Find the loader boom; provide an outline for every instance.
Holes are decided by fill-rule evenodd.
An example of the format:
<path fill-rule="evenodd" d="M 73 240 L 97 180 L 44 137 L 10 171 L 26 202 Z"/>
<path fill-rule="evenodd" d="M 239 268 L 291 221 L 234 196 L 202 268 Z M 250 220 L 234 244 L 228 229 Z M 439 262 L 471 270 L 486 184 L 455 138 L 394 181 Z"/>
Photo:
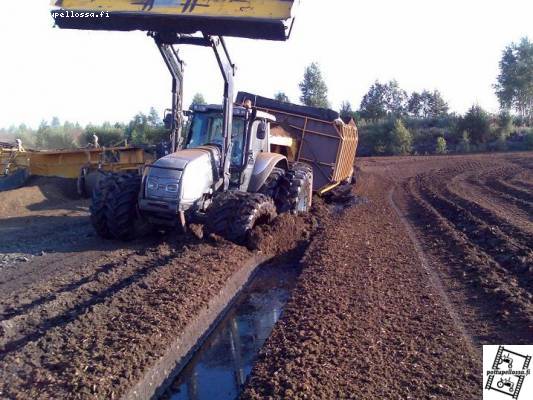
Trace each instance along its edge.
<path fill-rule="evenodd" d="M 172 45 L 193 45 L 198 46 L 211 47 L 214 53 L 224 80 L 223 117 L 223 140 L 221 156 L 221 166 L 223 169 L 223 182 L 224 190 L 228 190 L 230 178 L 230 163 L 232 148 L 232 143 L 231 139 L 233 108 L 235 66 L 232 62 L 223 38 L 204 35 L 204 37 L 175 34 L 152 33 L 158 47 L 173 78 L 172 93 L 172 145 L 173 151 L 176 151 L 177 136 L 181 132 L 183 117 L 182 99 L 183 87 L 183 63 L 179 58 L 178 54 Z"/>

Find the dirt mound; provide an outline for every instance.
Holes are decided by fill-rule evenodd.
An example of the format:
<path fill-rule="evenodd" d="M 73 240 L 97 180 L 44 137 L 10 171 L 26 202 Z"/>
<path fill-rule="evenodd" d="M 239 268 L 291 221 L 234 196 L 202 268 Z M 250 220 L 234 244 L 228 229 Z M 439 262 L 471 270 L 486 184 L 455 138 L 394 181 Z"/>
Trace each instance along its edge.
<path fill-rule="evenodd" d="M 302 242 L 308 241 L 318 225 L 318 221 L 313 215 L 299 216 L 288 214 L 281 214 L 271 225 L 261 225 L 255 228 L 251 233 L 248 242 L 248 247 L 253 250 L 257 250 L 267 254 L 277 254 L 285 252 L 296 247 Z"/>
<path fill-rule="evenodd" d="M 79 199 L 76 186 L 76 180 L 70 179 L 51 177 L 32 177 L 24 187 L 13 190 L 0 192 L 0 218 L 4 218 L 27 214 L 33 211 L 39 211 L 52 208 L 57 208 L 58 205 L 74 200 Z"/>

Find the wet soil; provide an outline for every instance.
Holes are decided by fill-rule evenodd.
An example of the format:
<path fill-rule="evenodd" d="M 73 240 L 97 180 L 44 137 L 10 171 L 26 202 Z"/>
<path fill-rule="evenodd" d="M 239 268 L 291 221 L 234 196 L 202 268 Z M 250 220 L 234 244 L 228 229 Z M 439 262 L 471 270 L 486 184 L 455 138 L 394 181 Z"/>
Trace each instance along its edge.
<path fill-rule="evenodd" d="M 276 398 L 439 399 L 481 399 L 481 348 L 482 344 L 527 343 L 533 336 L 531 265 L 532 248 L 530 215 L 523 210 L 531 205 L 527 189 L 532 183 L 533 153 L 456 157 L 412 157 L 359 160 L 359 178 L 355 194 L 370 201 L 347 210 L 325 224 L 319 240 L 313 241 L 304 257 L 302 274 L 283 315 L 263 348 L 243 394 L 242 399 Z"/>
<path fill-rule="evenodd" d="M 134 241 L 130 243 L 107 242 L 94 238 L 93 246 L 63 243 L 61 249 L 31 258 L 28 262 L 5 266 L 0 274 L 0 398 L 18 399 L 37 398 L 94 398 L 103 399 L 118 398 L 127 391 L 160 356 L 187 325 L 188 321 L 207 305 L 245 261 L 255 254 L 269 254 L 274 249 L 296 248 L 308 239 L 313 228 L 311 219 L 283 216 L 264 234 L 259 231 L 255 235 L 254 252 L 215 237 L 201 241 L 192 235 L 178 236 L 173 234 Z M 62 232 L 50 234 L 51 240 L 61 238 Z M 88 222 L 84 217 L 82 228 L 90 230 Z"/>
<path fill-rule="evenodd" d="M 242 398 L 472 399 L 481 397 L 481 344 L 525 343 L 533 337 L 532 296 L 532 261 L 533 153 L 487 155 L 366 159 L 358 161 L 358 183 L 348 206 L 317 200 L 312 214 L 305 217 L 283 216 L 271 227 L 262 227 L 252 234 L 248 249 L 212 236 L 201 240 L 192 234 L 182 237 L 171 235 L 140 239 L 127 244 L 97 239 L 89 226 L 87 201 L 71 199 L 65 192 L 49 202 L 35 189 L 18 205 L 4 207 L 0 223 L 0 398 L 19 399 L 106 399 L 119 398 L 149 369 L 188 322 L 215 296 L 244 261 L 254 254 L 282 254 L 295 248 L 307 248 L 301 263 L 303 269 L 283 314 L 267 340 L 247 382 Z M 9 194 L 12 205 L 18 190 Z"/>
<path fill-rule="evenodd" d="M 252 282 L 244 289 L 224 318 L 210 335 L 171 386 L 161 398 L 175 400 L 202 400 L 221 399 L 234 400 L 239 395 L 256 359 L 257 354 L 270 334 L 275 324 L 281 315 L 299 274 L 300 269 L 295 256 L 283 257 L 280 261 L 275 260 L 260 266 Z"/>

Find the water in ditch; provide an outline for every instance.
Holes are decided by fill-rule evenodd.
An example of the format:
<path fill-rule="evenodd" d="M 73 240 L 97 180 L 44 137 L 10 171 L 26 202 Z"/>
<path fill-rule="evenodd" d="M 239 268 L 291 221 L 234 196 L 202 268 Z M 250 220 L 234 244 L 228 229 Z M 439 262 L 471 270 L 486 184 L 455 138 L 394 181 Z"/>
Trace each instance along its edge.
<path fill-rule="evenodd" d="M 262 266 L 252 282 L 240 295 L 225 317 L 207 339 L 175 381 L 162 397 L 166 399 L 176 400 L 237 399 L 251 370 L 258 353 L 280 316 L 294 286 L 299 272 L 298 267 L 293 265 L 279 265 Z"/>

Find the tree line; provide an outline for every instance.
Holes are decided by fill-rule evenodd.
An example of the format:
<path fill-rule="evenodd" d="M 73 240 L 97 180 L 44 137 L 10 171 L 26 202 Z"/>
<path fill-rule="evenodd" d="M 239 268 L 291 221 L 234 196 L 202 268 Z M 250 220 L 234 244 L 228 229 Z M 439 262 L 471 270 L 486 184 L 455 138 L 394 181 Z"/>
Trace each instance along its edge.
<path fill-rule="evenodd" d="M 5 129 L 0 129 L 0 136 L 9 139 L 20 138 L 26 148 L 43 149 L 72 149 L 94 145 L 94 134 L 98 137 L 98 145 L 109 147 L 129 144 L 145 146 L 154 145 L 163 140 L 167 140 L 169 132 L 164 126 L 163 122 L 155 109 L 151 108 L 148 113 L 138 113 L 127 123 L 115 123 L 105 122 L 99 125 L 91 124 L 83 127 L 78 123 L 73 123 L 68 121 L 60 122 L 59 118 L 55 117 L 50 121 L 42 121 L 37 129 L 32 129 L 23 124 Z"/>
<path fill-rule="evenodd" d="M 349 101 L 342 102 L 339 113 L 346 122 L 353 118 L 357 122 L 360 136 L 358 155 L 390 155 L 459 153 L 513 150 L 533 150 L 533 45 L 528 38 L 524 38 L 518 43 L 512 43 L 504 49 L 499 66 L 500 72 L 494 86 L 501 108 L 501 112 L 494 116 L 475 104 L 463 115 L 451 112 L 447 103 L 438 89 L 407 93 L 396 80 L 385 82 L 374 82 L 362 99 L 358 109 L 354 111 Z M 155 109 L 151 108 L 148 113 L 138 113 L 127 123 L 104 123 L 100 125 L 90 124 L 82 128 L 78 123 L 60 122 L 58 118 L 42 122 L 36 130 L 23 125 L 0 130 L 0 138 L 21 138 L 26 147 L 41 149 L 66 149 L 91 146 L 94 135 L 98 136 L 100 146 L 117 146 L 127 144 L 150 146 L 168 140 L 169 132 Z M 318 64 L 313 62 L 305 70 L 300 84 L 300 103 L 313 107 L 332 108 L 328 98 L 328 88 Z M 288 102 L 292 100 L 281 90 L 273 96 L 279 101 Z M 192 104 L 206 104 L 204 97 L 199 93 L 194 96 Z"/>
<path fill-rule="evenodd" d="M 518 43 L 512 43 L 504 49 L 499 66 L 500 70 L 494 89 L 500 104 L 501 111 L 495 115 L 488 112 L 475 103 L 464 115 L 450 112 L 448 104 L 438 90 L 426 90 L 410 93 L 401 88 L 396 80 L 385 82 L 374 82 L 362 99 L 358 109 L 353 111 L 351 103 L 344 100 L 339 111 L 341 118 L 347 121 L 352 118 L 357 122 L 360 134 L 359 155 L 390 155 L 459 153 L 514 150 L 533 150 L 533 45 L 528 38 L 524 38 Z M 300 102 L 309 106 L 329 108 L 327 86 L 317 63 L 312 63 L 305 71 L 303 79 L 299 86 L 301 91 Z M 278 101 L 290 101 L 284 92 L 279 92 L 274 96 Z"/>

